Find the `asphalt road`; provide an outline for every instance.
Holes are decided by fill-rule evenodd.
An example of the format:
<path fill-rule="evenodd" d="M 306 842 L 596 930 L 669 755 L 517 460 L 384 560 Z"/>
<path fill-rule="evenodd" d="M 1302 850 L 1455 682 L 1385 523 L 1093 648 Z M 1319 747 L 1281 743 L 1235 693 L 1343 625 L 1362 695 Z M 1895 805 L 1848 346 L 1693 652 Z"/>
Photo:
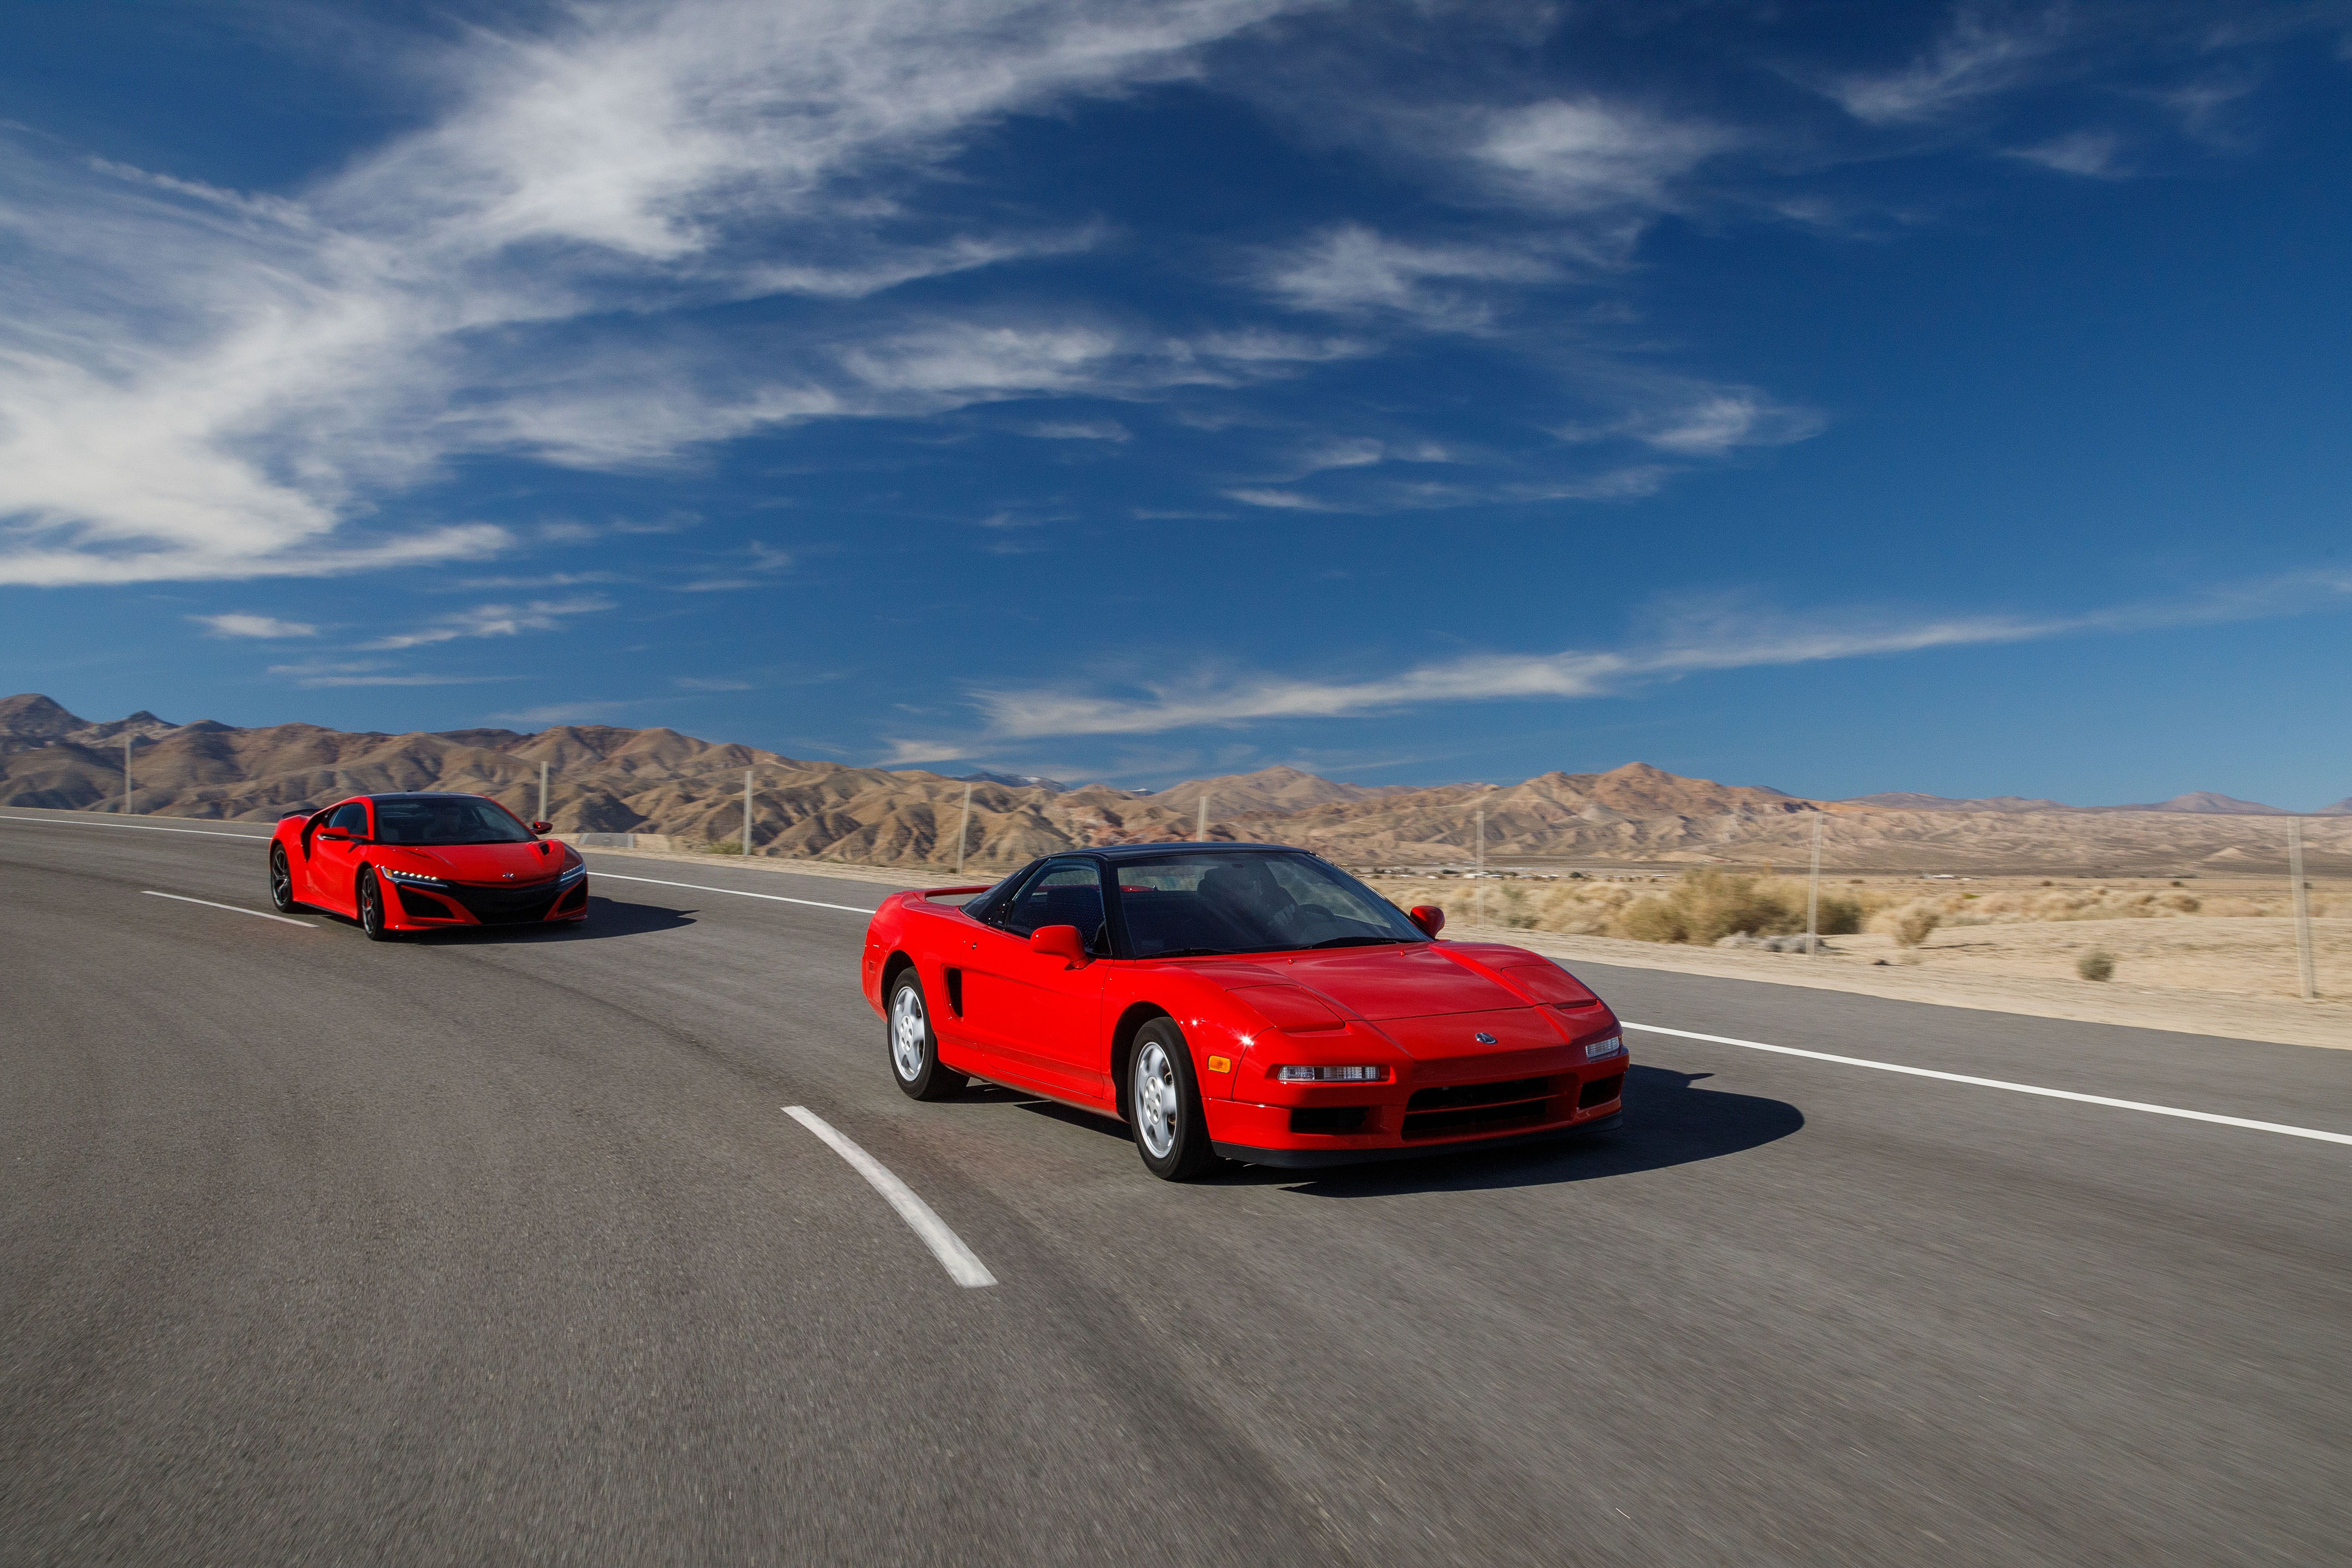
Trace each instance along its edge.
<path fill-rule="evenodd" d="M 378 946 L 323 915 L 286 924 L 149 892 L 267 910 L 260 842 L 80 822 L 0 821 L 0 1555 L 7 1563 L 385 1561 L 1365 1563 L 2340 1563 L 2352 1554 L 2352 1146 L 1639 1033 L 1622 1131 L 1565 1150 L 1433 1160 L 1316 1179 L 1246 1169 L 1191 1187 L 1152 1182 L 1116 1126 L 992 1089 L 929 1107 L 897 1093 L 853 971 L 867 885 L 596 856 L 591 923 L 579 932 L 488 932 Z M 1941 1008 L 1598 965 L 1580 972 L 1633 1021 L 2320 1130 L 2352 1133 L 2352 1055 Z M 783 1107 L 806 1106 L 897 1173 L 998 1280 L 961 1289 L 881 1195 Z M 610 874 L 807 898 L 791 904 Z"/>

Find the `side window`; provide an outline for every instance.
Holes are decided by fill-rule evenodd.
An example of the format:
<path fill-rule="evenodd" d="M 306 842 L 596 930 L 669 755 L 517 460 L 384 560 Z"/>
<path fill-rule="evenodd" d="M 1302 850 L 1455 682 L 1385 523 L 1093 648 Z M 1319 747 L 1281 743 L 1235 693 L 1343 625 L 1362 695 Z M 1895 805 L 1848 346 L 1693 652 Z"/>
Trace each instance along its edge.
<path fill-rule="evenodd" d="M 1013 934 L 1024 937 L 1043 926 L 1066 924 L 1076 927 L 1091 951 L 1103 952 L 1106 942 L 1100 870 L 1091 859 L 1049 860 L 1034 878 L 1023 885 L 1004 910 L 998 923 Z"/>
<path fill-rule="evenodd" d="M 366 806 L 362 802 L 351 802 L 338 808 L 330 818 L 326 826 L 331 830 L 348 833 L 357 837 L 364 837 L 367 830 Z"/>

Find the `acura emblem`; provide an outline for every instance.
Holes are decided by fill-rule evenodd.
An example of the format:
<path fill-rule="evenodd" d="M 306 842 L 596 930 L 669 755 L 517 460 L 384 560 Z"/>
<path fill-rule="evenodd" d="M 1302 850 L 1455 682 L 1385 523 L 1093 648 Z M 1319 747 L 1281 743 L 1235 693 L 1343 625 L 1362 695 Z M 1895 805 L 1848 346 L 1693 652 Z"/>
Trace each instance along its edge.
<path fill-rule="evenodd" d="M 510 872 L 503 874 L 505 879 L 514 879 L 515 874 Z"/>
<path fill-rule="evenodd" d="M 1497 1043 L 1496 1037 L 1491 1034 L 1481 1031 L 1473 1036 L 1475 1043 L 1491 1046 Z"/>

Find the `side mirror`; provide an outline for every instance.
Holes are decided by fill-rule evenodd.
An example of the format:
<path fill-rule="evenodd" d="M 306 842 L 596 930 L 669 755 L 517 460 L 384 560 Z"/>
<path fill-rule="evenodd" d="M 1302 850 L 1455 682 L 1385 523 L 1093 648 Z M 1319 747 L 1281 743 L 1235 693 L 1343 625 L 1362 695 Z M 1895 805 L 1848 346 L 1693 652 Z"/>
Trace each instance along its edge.
<path fill-rule="evenodd" d="M 1431 938 L 1435 939 L 1445 924 L 1445 914 L 1441 907 L 1423 905 L 1414 907 L 1408 911 L 1410 920 Z"/>
<path fill-rule="evenodd" d="M 1067 964 L 1075 966 L 1086 963 L 1087 958 L 1083 939 L 1076 926 L 1065 924 L 1040 927 L 1030 934 L 1029 946 L 1032 951 L 1043 954 L 1063 958 Z"/>
<path fill-rule="evenodd" d="M 530 830 L 536 835 L 543 835 L 553 831 L 553 826 L 551 822 L 535 820 L 528 824 Z"/>

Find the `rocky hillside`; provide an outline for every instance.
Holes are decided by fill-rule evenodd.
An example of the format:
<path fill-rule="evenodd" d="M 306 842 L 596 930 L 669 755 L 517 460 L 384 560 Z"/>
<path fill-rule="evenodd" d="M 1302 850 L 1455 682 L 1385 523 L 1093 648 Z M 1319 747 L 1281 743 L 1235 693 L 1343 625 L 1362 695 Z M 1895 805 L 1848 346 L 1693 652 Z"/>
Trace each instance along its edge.
<path fill-rule="evenodd" d="M 1301 843 L 1349 865 L 1439 866 L 1469 861 L 1482 810 L 1491 861 L 1538 858 L 1593 866 L 1801 861 L 1817 820 L 1825 823 L 1825 863 L 1841 868 L 1966 871 L 2266 869 L 2284 863 L 2284 826 L 2244 803 L 2084 809 L 2047 803 L 1902 796 L 1834 802 L 1677 775 L 1637 762 L 1602 773 L 1550 773 L 1510 785 L 1369 786 L 1339 783 L 1288 767 L 1197 780 L 1150 795 L 1105 786 L 972 781 L 968 864 L 996 868 L 1065 847 L 1190 838 L 1205 795 L 1213 838 Z M 243 730 L 205 721 L 175 725 L 144 712 L 105 724 L 84 721 L 43 696 L 0 700 L 0 805 L 121 810 L 124 734 L 132 735 L 134 811 L 259 821 L 356 793 L 441 788 L 492 795 L 527 817 L 537 811 L 541 764 L 550 772 L 549 814 L 561 831 L 647 832 L 702 844 L 740 837 L 744 769 L 754 771 L 752 847 L 759 852 L 895 865 L 952 864 L 967 782 L 929 772 L 850 767 L 695 739 L 669 730 L 562 725 L 533 733 L 491 729 L 386 735 L 287 724 Z M 2352 870 L 2352 814 L 2305 824 L 2313 870 Z"/>

